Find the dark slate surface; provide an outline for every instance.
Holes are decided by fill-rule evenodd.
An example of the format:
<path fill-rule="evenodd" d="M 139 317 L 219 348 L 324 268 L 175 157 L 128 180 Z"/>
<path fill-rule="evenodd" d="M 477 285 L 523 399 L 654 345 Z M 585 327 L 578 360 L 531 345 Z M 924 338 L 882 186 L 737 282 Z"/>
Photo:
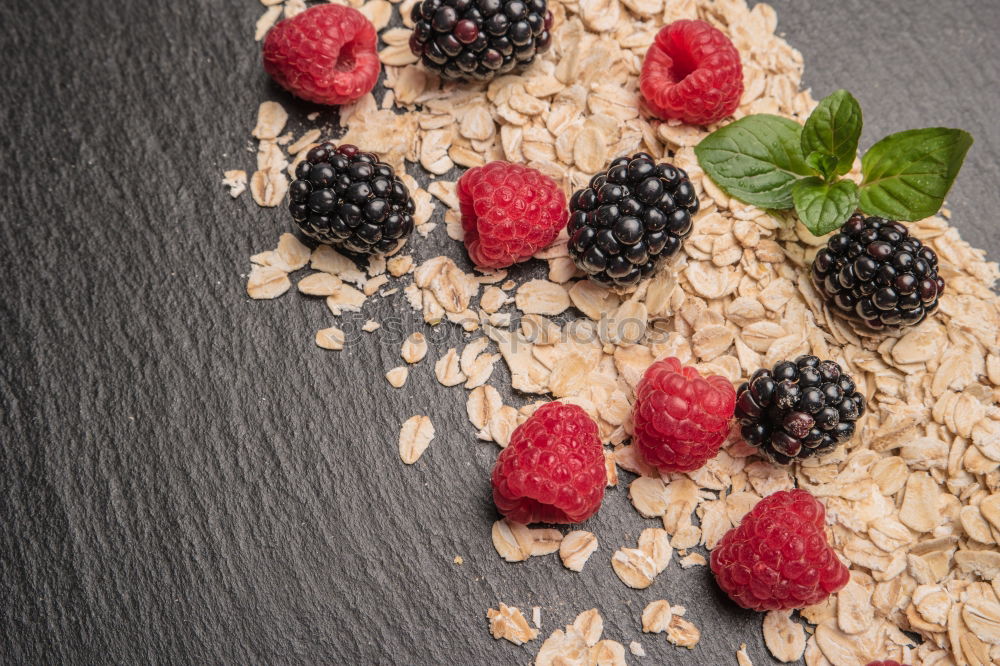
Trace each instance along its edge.
<path fill-rule="evenodd" d="M 5 4 L 2 13 L 2 241 L 0 513 L 1 662 L 10 663 L 235 663 L 526 664 L 540 643 L 521 648 L 489 638 L 483 613 L 499 601 L 520 606 L 542 605 L 545 634 L 596 605 L 605 617 L 606 636 L 626 643 L 640 637 L 650 656 L 641 663 L 727 664 L 744 641 L 757 665 L 771 663 L 761 640 L 759 615 L 738 611 L 720 597 L 704 568 L 681 572 L 675 563 L 645 592 L 627 590 L 606 564 L 611 552 L 650 525 L 629 508 L 624 485 L 610 493 L 599 516 L 586 524 L 603 542 L 582 575 L 564 571 L 555 556 L 507 566 L 492 550 L 487 475 L 497 450 L 472 438 L 461 392 L 436 385 L 429 362 L 416 368 L 405 391 L 392 391 L 381 374 L 396 363 L 401 334 L 421 325 L 398 298 L 369 307 L 364 314 L 385 322 L 399 316 L 395 330 L 362 337 L 339 355 L 316 348 L 312 332 L 333 322 L 322 304 L 292 295 L 275 302 L 251 302 L 243 291 L 249 253 L 270 247 L 288 223 L 281 210 L 259 210 L 246 195 L 232 203 L 219 184 L 223 169 L 253 166 L 247 138 L 260 100 L 279 98 L 300 118 L 313 109 L 291 103 L 261 73 L 251 29 L 262 8 L 256 1 L 120 2 L 36 0 Z M 890 131 L 936 124 L 965 127 L 978 139 L 950 201 L 965 237 L 1000 257 L 994 224 L 1000 203 L 1000 131 L 996 123 L 1000 3 L 972 0 L 778 1 L 779 28 L 806 57 L 806 81 L 819 96 L 846 86 L 861 99 L 867 118 L 864 146 Z M 638 615 L 646 602 L 661 597 L 686 606 L 705 636 L 694 652 L 672 648 L 661 637 L 640 636 Z M 439 436 L 416 466 L 407 469 L 398 461 L 395 440 L 400 422 L 416 412 L 431 415 Z M 440 230 L 415 244 L 417 256 L 464 255 Z"/>

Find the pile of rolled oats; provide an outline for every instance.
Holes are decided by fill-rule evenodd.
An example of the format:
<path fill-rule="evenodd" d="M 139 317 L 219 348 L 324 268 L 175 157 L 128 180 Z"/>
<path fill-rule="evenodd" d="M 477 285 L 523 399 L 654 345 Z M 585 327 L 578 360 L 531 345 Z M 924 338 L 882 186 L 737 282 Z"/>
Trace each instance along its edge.
<path fill-rule="evenodd" d="M 641 61 L 659 26 L 681 18 L 703 18 L 727 34 L 743 56 L 745 93 L 735 117 L 767 112 L 802 120 L 816 104 L 801 87 L 802 57 L 775 33 L 776 15 L 766 3 L 749 10 L 743 0 L 549 0 L 554 17 L 553 49 L 525 73 L 502 77 L 485 86 L 446 83 L 417 65 L 407 46 L 410 9 L 416 0 L 352 2 L 380 28 L 386 91 L 340 109 L 345 141 L 377 152 L 401 174 L 409 162 L 436 176 L 499 159 L 525 163 L 555 178 L 570 194 L 615 157 L 641 150 L 687 169 L 702 205 L 679 259 L 629 295 L 618 295 L 580 278 L 567 253 L 565 235 L 536 256 L 549 266 L 548 280 L 517 281 L 518 270 L 468 274 L 446 256 L 419 263 L 404 251 L 361 269 L 327 246 L 311 250 L 287 233 L 273 250 L 254 255 L 246 290 L 252 298 L 276 298 L 291 288 L 290 276 L 309 264 L 313 272 L 295 280 L 301 294 L 324 298 L 332 315 L 361 310 L 367 299 L 402 292 L 429 325 L 458 325 L 473 335 L 463 349 L 431 350 L 438 381 L 465 389 L 472 436 L 506 446 L 512 430 L 541 403 L 510 407 L 488 382 L 499 357 L 507 364 L 516 391 L 578 404 L 594 417 L 607 446 L 609 485 L 618 485 L 618 467 L 635 475 L 628 492 L 638 513 L 662 523 L 606 560 L 628 587 L 645 588 L 667 567 L 676 549 L 681 568 L 705 565 L 705 556 L 691 549 L 712 548 L 764 495 L 795 486 L 808 490 L 826 504 L 832 544 L 853 573 L 849 585 L 826 602 L 797 614 L 773 612 L 763 617 L 764 642 L 777 660 L 852 666 L 879 657 L 926 665 L 1000 663 L 1000 299 L 991 291 L 999 270 L 940 216 L 909 225 L 913 234 L 936 251 L 947 287 L 936 315 L 904 334 L 872 338 L 830 313 L 808 278 L 807 266 L 824 239 L 816 239 L 790 215 L 780 217 L 728 198 L 703 175 L 692 148 L 712 130 L 647 118 L 636 90 Z M 871 406 L 852 441 L 830 455 L 785 469 L 761 460 L 735 436 L 705 468 L 690 474 L 661 476 L 644 464 L 628 444 L 635 385 L 653 360 L 669 355 L 738 383 L 758 368 L 805 353 L 836 361 L 850 372 Z M 257 168 L 249 180 L 250 193 L 261 206 L 281 205 L 293 169 L 321 136 L 315 128 L 297 138 L 282 133 L 288 116 L 275 102 L 264 102 L 253 134 L 259 141 Z M 598 545 L 593 533 L 529 528 L 502 520 L 492 526 L 495 550 L 512 563 L 558 551 L 566 568 L 579 572 Z M 535 663 L 625 663 L 624 647 L 601 639 L 601 616 L 590 610 L 543 642 Z M 443 205 L 447 234 L 461 240 L 454 181 L 434 180 L 424 189 L 404 174 L 418 207 L 415 217 L 420 235 L 432 233 L 435 198 Z M 635 621 L 647 632 L 663 632 L 677 645 L 694 647 L 700 633 L 681 608 L 658 600 Z M 502 604 L 488 615 L 492 634 L 521 644 L 538 636 L 519 610 Z M 435 435 L 429 419 L 416 415 L 402 426 L 399 456 L 414 463 Z M 279 17 L 303 10 L 302 0 L 264 0 L 267 10 L 256 26 L 258 40 Z M 400 350 L 406 364 L 419 364 L 430 351 L 422 333 L 414 332 Z M 334 326 L 315 334 L 319 347 L 341 349 L 345 334 Z M 246 173 L 233 169 L 223 181 L 235 198 L 247 187 Z M 406 365 L 385 370 L 393 387 L 405 385 Z M 750 663 L 744 647 L 734 642 L 737 663 Z"/>

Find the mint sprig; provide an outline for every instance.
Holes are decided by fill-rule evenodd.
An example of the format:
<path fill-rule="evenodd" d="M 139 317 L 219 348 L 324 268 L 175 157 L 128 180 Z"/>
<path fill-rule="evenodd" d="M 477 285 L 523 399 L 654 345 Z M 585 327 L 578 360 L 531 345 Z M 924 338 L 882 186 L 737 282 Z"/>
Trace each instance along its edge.
<path fill-rule="evenodd" d="M 794 209 L 802 222 L 815 236 L 825 235 L 842 225 L 858 208 L 868 214 L 899 220 L 919 220 L 938 212 L 959 171 L 973 140 L 964 130 L 941 128 L 911 130 L 893 134 L 876 143 L 862 158 L 863 184 L 840 178 L 852 169 L 863 125 L 862 111 L 857 101 L 848 91 L 840 90 L 822 100 L 803 126 L 791 120 L 768 114 L 750 115 L 715 131 L 694 148 L 701 167 L 726 194 L 749 204 L 776 210 Z"/>
<path fill-rule="evenodd" d="M 801 133 L 801 142 L 803 154 L 810 158 L 814 154 L 831 157 L 836 160 L 835 168 L 825 173 L 819 173 L 827 180 L 848 173 L 851 169 L 856 156 L 863 123 L 860 105 L 852 95 L 845 90 L 839 90 L 822 100 L 806 121 Z"/>
<path fill-rule="evenodd" d="M 712 164 L 710 175 L 714 181 L 728 193 L 746 203 L 764 208 L 783 209 L 792 206 L 791 188 L 797 179 L 814 173 L 806 163 L 801 151 L 801 126 L 792 120 L 773 115 L 759 114 L 741 119 L 718 130 L 703 140 L 695 150 L 701 165 Z"/>
<path fill-rule="evenodd" d="M 933 215 L 940 209 L 942 201 L 955 179 L 974 138 L 964 131 L 944 128 L 928 128 L 897 133 L 880 140 L 862 158 L 863 181 L 861 188 L 861 208 L 870 214 L 895 219 L 915 220 Z"/>

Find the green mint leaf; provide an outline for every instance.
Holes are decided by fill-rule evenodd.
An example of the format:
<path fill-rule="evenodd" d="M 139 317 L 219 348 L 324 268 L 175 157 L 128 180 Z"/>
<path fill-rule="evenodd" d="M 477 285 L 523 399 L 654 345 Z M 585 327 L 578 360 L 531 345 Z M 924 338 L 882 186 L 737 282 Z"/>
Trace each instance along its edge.
<path fill-rule="evenodd" d="M 966 155 L 973 142 L 971 135 L 962 130 L 943 128 L 927 128 L 896 133 L 882 139 L 866 152 L 862 160 L 864 179 L 861 189 L 860 208 L 867 213 L 896 220 L 920 220 L 938 212 L 960 169 Z"/>
<path fill-rule="evenodd" d="M 823 152 L 835 156 L 837 160 L 836 175 L 842 175 L 849 172 L 857 155 L 858 143 L 863 124 L 861 108 L 857 100 L 846 90 L 838 90 L 821 101 L 806 121 L 802 134 L 802 152 L 806 155 L 816 152 Z"/>
<path fill-rule="evenodd" d="M 857 209 L 859 198 L 859 188 L 853 181 L 841 180 L 834 183 L 827 183 L 816 177 L 809 177 L 797 181 L 792 189 L 795 208 L 800 220 L 815 236 L 822 236 L 840 227 Z"/>
<path fill-rule="evenodd" d="M 835 156 L 823 151 L 814 151 L 807 156 L 806 161 L 807 165 L 825 180 L 829 181 L 833 180 L 836 175 L 838 160 Z"/>
<path fill-rule="evenodd" d="M 791 187 L 799 177 L 813 175 L 801 151 L 801 126 L 792 120 L 768 114 L 756 114 L 741 119 L 717 130 L 702 140 L 695 149 L 700 165 L 713 181 L 729 195 L 748 204 L 771 209 L 787 209 L 792 207 Z"/>

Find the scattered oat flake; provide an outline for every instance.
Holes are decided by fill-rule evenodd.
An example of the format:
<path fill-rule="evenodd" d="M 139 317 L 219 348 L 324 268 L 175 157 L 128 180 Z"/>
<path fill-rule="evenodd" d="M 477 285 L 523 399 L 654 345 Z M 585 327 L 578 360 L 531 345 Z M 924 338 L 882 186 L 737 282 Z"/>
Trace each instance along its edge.
<path fill-rule="evenodd" d="M 282 13 L 282 6 L 270 6 L 265 12 L 256 22 L 255 31 L 255 41 L 261 41 L 270 29 L 278 20 Z"/>
<path fill-rule="evenodd" d="M 503 449 L 509 444 L 511 435 L 518 425 L 518 412 L 512 407 L 504 405 L 499 408 L 492 416 L 488 425 L 490 438 Z"/>
<path fill-rule="evenodd" d="M 744 642 L 740 647 L 736 654 L 737 661 L 740 666 L 753 666 L 752 662 L 747 652 L 747 646 Z"/>
<path fill-rule="evenodd" d="M 304 267 L 310 261 L 311 250 L 294 236 L 292 233 L 283 233 L 279 239 L 277 252 L 284 264 L 289 267 L 289 271 L 295 271 Z"/>
<path fill-rule="evenodd" d="M 532 529 L 531 532 L 533 539 L 531 552 L 531 556 L 541 556 L 550 554 L 559 550 L 563 537 L 562 533 L 555 529 L 547 528 L 543 529 Z"/>
<path fill-rule="evenodd" d="M 622 548 L 615 552 L 612 558 L 612 566 L 617 576 L 628 586 L 635 589 L 643 589 L 650 586 L 657 573 L 657 567 L 655 561 L 643 550 L 631 548 Z"/>
<path fill-rule="evenodd" d="M 589 558 L 598 547 L 598 541 L 595 535 L 587 531 L 575 530 L 565 534 L 559 547 L 560 557 L 564 566 L 573 571 L 580 572 Z"/>
<path fill-rule="evenodd" d="M 670 604 L 665 600 L 656 600 L 647 604 L 642 613 L 642 630 L 646 633 L 661 633 L 668 630 L 673 614 Z"/>
<path fill-rule="evenodd" d="M 603 619 L 596 608 L 579 613 L 573 622 L 572 627 L 577 630 L 589 647 L 595 646 L 600 639 L 603 632 Z"/>
<path fill-rule="evenodd" d="M 502 519 L 494 523 L 491 530 L 493 544 L 497 552 L 508 562 L 516 562 L 526 560 L 531 556 L 534 543 L 534 537 L 530 529 L 525 525 Z"/>
<path fill-rule="evenodd" d="M 464 559 L 460 556 L 455 556 L 454 560 L 453 558 L 453 563 L 457 565 L 461 565 L 464 563 Z"/>
<path fill-rule="evenodd" d="M 294 155 L 300 153 L 316 143 L 319 139 L 321 135 L 320 130 L 315 128 L 307 131 L 303 135 L 288 146 L 287 150 L 289 154 Z"/>
<path fill-rule="evenodd" d="M 679 647 L 685 647 L 691 649 L 700 641 L 700 630 L 690 621 L 676 614 L 671 619 L 668 627 L 666 631 L 667 635 L 667 640 Z"/>
<path fill-rule="evenodd" d="M 408 369 L 404 366 L 399 366 L 386 372 L 386 380 L 395 388 L 402 388 L 405 384 L 408 378 Z"/>
<path fill-rule="evenodd" d="M 418 415 L 410 418 L 402 426 L 399 437 L 399 453 L 403 462 L 409 465 L 414 464 L 421 456 L 427 448 L 435 434 L 434 428 L 428 416 Z"/>
<path fill-rule="evenodd" d="M 763 625 L 763 632 L 765 644 L 775 659 L 784 663 L 796 662 L 801 658 L 806 646 L 805 632 L 802 626 L 791 619 L 791 611 L 770 611 L 764 616 Z"/>
<path fill-rule="evenodd" d="M 338 316 L 345 311 L 352 312 L 360 311 L 366 299 L 365 295 L 361 292 L 346 284 L 341 284 L 339 288 L 332 294 L 326 298 L 326 304 L 331 313 Z"/>
<path fill-rule="evenodd" d="M 637 641 L 631 641 L 629 645 L 629 649 L 632 654 L 638 657 L 645 657 L 646 653 L 642 645 Z"/>
<path fill-rule="evenodd" d="M 509 607 L 500 602 L 499 609 L 489 609 L 487 613 L 491 633 L 495 639 L 506 639 L 517 646 L 535 639 L 539 632 L 530 626 L 520 610 L 515 607 Z"/>
<path fill-rule="evenodd" d="M 440 383 L 446 386 L 455 386 L 466 381 L 467 377 L 461 370 L 459 357 L 455 348 L 450 348 L 435 364 L 435 375 Z"/>
<path fill-rule="evenodd" d="M 428 347 L 425 337 L 422 333 L 416 332 L 408 337 L 404 342 L 401 349 L 401 355 L 404 361 L 410 364 L 414 364 L 419 362 L 427 355 Z"/>
<path fill-rule="evenodd" d="M 472 390 L 467 399 L 466 408 L 468 417 L 473 426 L 479 431 L 486 430 L 492 418 L 503 405 L 502 398 L 496 389 L 488 385 L 483 385 Z"/>
<path fill-rule="evenodd" d="M 258 110 L 257 123 L 252 133 L 254 137 L 261 140 L 276 139 L 281 133 L 284 128 L 288 118 L 288 115 L 284 108 L 278 102 L 270 101 L 266 101 L 261 103 Z"/>
<path fill-rule="evenodd" d="M 381 326 L 377 321 L 371 320 L 367 320 L 363 326 L 362 325 L 362 330 L 369 333 L 378 330 Z"/>
<path fill-rule="evenodd" d="M 334 327 L 330 327 L 316 332 L 315 341 L 319 347 L 330 350 L 343 350 L 345 341 L 345 334 L 341 329 Z"/>
<path fill-rule="evenodd" d="M 300 292 L 307 295 L 318 296 L 329 296 L 335 294 L 342 286 L 341 280 L 335 276 L 322 272 L 317 272 L 306 276 L 297 282 L 297 287 Z"/>
<path fill-rule="evenodd" d="M 670 543 L 670 535 L 666 530 L 659 528 L 646 528 L 640 535 L 638 542 L 638 547 L 652 559 L 655 565 L 656 574 L 661 573 L 668 565 L 673 553 L 673 549 Z"/>
<path fill-rule="evenodd" d="M 274 299 L 284 294 L 292 286 L 286 271 L 277 268 L 260 266 L 254 266 L 248 278 L 247 287 L 247 294 L 253 299 Z"/>
<path fill-rule="evenodd" d="M 242 194 L 247 188 L 247 175 L 245 171 L 241 170 L 229 170 L 224 173 L 224 177 L 222 184 L 229 189 L 229 193 L 232 198 L 236 198 Z"/>
<path fill-rule="evenodd" d="M 279 170 L 273 169 L 257 170 L 251 178 L 250 185 L 251 194 L 255 202 L 261 207 L 275 207 L 282 203 L 288 188 L 288 181 L 285 175 Z"/>
<path fill-rule="evenodd" d="M 531 280 L 520 287 L 516 292 L 515 301 L 516 306 L 524 313 L 529 314 L 555 315 L 560 313 L 570 306 L 570 299 L 565 289 L 558 284 L 544 280 Z"/>
<path fill-rule="evenodd" d="M 386 265 L 389 272 L 393 277 L 401 277 L 412 270 L 414 264 L 412 256 L 406 255 L 399 255 L 391 258 L 387 260 Z"/>
<path fill-rule="evenodd" d="M 691 553 L 679 559 L 679 562 L 682 568 L 686 569 L 698 566 L 707 566 L 707 561 L 705 557 L 699 553 Z"/>

